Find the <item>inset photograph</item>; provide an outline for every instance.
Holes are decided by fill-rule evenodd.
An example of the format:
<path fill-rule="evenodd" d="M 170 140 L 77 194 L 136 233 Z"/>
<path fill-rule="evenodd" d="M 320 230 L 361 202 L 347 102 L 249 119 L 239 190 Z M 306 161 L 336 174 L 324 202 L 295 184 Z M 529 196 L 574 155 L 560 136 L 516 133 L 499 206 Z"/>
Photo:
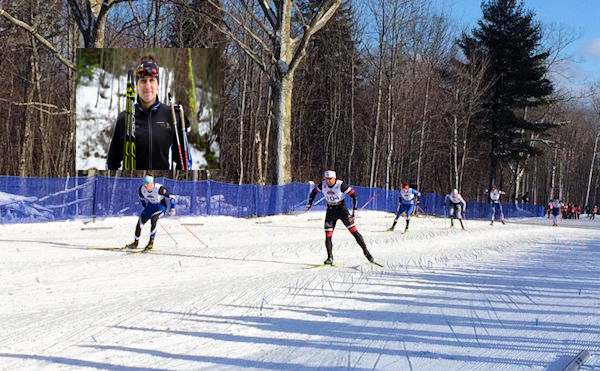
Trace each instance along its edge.
<path fill-rule="evenodd" d="M 194 170 L 219 168 L 219 148 L 215 129 L 219 120 L 220 64 L 219 54 L 213 49 L 165 49 L 85 49 L 78 49 L 76 105 L 77 115 L 76 140 L 76 170 Z"/>

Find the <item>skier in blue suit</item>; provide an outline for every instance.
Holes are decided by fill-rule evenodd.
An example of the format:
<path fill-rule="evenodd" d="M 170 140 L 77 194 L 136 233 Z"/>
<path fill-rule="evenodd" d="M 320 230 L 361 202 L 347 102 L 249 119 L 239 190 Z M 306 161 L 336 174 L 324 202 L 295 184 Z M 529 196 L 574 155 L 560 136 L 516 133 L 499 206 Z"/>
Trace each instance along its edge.
<path fill-rule="evenodd" d="M 415 205 L 418 205 L 418 200 L 421 195 L 419 191 L 411 188 L 409 184 L 403 184 L 401 192 L 400 192 L 398 209 L 393 224 L 387 231 L 393 231 L 396 225 L 402 214 L 402 213 L 406 213 L 406 224 L 404 232 L 406 233 L 408 230 L 411 215 L 413 212 Z"/>
<path fill-rule="evenodd" d="M 139 218 L 136 226 L 134 242 L 126 246 L 126 248 L 133 249 L 137 248 L 139 239 L 143 225 L 149 220 L 151 220 L 151 231 L 149 243 L 143 250 L 148 250 L 152 249 L 157 227 L 157 222 L 161 215 L 167 212 L 171 215 L 175 215 L 176 200 L 162 184 L 154 183 L 154 178 L 150 175 L 146 175 L 143 179 L 143 185 L 139 187 L 138 192 L 141 204 L 144 208 Z"/>

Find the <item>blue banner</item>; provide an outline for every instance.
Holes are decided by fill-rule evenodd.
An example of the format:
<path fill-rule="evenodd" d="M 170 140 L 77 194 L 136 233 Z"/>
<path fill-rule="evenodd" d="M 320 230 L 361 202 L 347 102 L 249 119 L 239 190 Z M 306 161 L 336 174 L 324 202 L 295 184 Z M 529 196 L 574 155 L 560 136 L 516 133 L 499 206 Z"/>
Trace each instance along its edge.
<path fill-rule="evenodd" d="M 54 220 L 83 219 L 134 215 L 138 215 L 141 210 L 138 193 L 141 180 L 137 178 L 125 178 L 96 176 L 92 177 L 58 178 L 26 178 L 6 176 L 0 176 L 0 222 L 4 223 L 49 221 Z M 240 185 L 209 181 L 176 181 L 164 178 L 156 178 L 156 182 L 164 185 L 177 198 L 177 214 L 183 216 L 220 215 L 238 217 L 263 216 L 299 212 L 305 208 L 312 185 L 296 182 L 281 186 Z M 393 212 L 397 211 L 399 191 L 355 186 L 354 188 L 358 197 L 358 208 L 362 210 L 375 210 Z M 429 194 L 421 194 L 419 212 L 431 215 L 445 216 L 449 212 L 443 205 L 445 195 Z M 504 214 L 508 217 L 537 217 L 544 216 L 544 206 L 524 204 L 526 205 L 503 204 Z M 468 202 L 466 212 L 467 219 L 489 218 L 491 214 L 491 206 L 487 203 Z M 317 195 L 312 210 L 325 209 L 326 204 L 321 195 Z M 346 198 L 347 205 L 351 208 L 351 200 Z"/>

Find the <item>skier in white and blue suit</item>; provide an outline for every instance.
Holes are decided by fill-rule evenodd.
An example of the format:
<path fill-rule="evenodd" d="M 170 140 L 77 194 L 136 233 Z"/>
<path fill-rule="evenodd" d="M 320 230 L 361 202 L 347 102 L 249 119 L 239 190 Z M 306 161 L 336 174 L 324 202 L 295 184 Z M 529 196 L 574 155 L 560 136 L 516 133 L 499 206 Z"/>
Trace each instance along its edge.
<path fill-rule="evenodd" d="M 146 175 L 143 179 L 143 185 L 139 187 L 138 192 L 141 204 L 144 208 L 138 220 L 135 232 L 135 241 L 125 247 L 132 249 L 137 248 L 139 239 L 143 225 L 149 220 L 151 220 L 151 231 L 149 243 L 145 248 L 146 251 L 152 249 L 156 233 L 158 218 L 167 211 L 171 215 L 175 214 L 176 199 L 168 191 L 162 184 L 154 183 L 154 178 L 150 175 Z"/>
<path fill-rule="evenodd" d="M 460 223 L 462 229 L 465 229 L 462 221 L 463 217 L 463 213 L 465 212 L 466 206 L 466 202 L 460 194 L 457 189 L 453 189 L 449 194 L 445 196 L 444 206 L 450 206 L 450 221 L 451 223 L 450 228 L 454 227 L 454 219 L 458 219 Z"/>
<path fill-rule="evenodd" d="M 493 225 L 496 214 L 496 210 L 498 210 L 502 224 L 505 224 L 505 217 L 503 213 L 502 206 L 500 202 L 500 196 L 507 194 L 503 191 L 499 190 L 496 186 L 492 185 L 489 192 L 490 204 L 492 209 L 491 220 L 490 225 Z"/>
<path fill-rule="evenodd" d="M 398 209 L 393 224 L 387 231 L 393 231 L 396 225 L 402 214 L 402 213 L 406 213 L 406 224 L 404 232 L 408 231 L 409 224 L 411 215 L 413 212 L 415 205 L 418 205 L 418 200 L 421 195 L 419 191 L 415 189 L 410 188 L 410 184 L 403 184 L 401 192 L 400 192 Z"/>

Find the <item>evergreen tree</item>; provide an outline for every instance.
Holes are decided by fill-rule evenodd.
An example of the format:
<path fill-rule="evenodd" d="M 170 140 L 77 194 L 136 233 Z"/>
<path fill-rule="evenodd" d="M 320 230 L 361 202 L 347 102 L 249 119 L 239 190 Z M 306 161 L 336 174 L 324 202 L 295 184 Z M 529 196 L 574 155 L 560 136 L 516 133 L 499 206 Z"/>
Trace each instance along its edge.
<path fill-rule="evenodd" d="M 541 133 L 553 126 L 545 122 L 528 121 L 526 113 L 528 108 L 546 104 L 553 87 L 550 81 L 546 79 L 548 51 L 540 51 L 542 37 L 540 24 L 534 21 L 534 13 L 524 9 L 522 1 L 513 0 L 490 0 L 482 4 L 483 18 L 478 21 L 478 26 L 472 30 L 472 35 L 464 34 L 458 43 L 468 60 L 476 60 L 475 56 L 484 54 L 489 60 L 489 66 L 485 78 L 492 84 L 483 100 L 483 109 L 479 119 L 482 138 L 489 143 L 490 171 L 490 185 L 496 182 L 497 167 L 510 161 L 521 161 L 538 153 L 530 138 L 531 133 Z"/>
<path fill-rule="evenodd" d="M 293 120 L 293 142 L 294 147 L 293 160 L 295 172 L 294 177 L 305 179 L 320 173 L 324 168 L 336 168 L 341 173 L 345 169 L 352 144 L 350 123 L 352 83 L 352 58 L 359 59 L 353 27 L 356 20 L 351 4 L 343 3 L 321 31 L 313 36 L 309 44 L 306 61 L 298 70 L 296 77 L 297 90 L 294 94 L 295 102 Z M 321 0 L 307 0 L 298 3 L 305 19 L 311 19 L 320 6 Z"/>

